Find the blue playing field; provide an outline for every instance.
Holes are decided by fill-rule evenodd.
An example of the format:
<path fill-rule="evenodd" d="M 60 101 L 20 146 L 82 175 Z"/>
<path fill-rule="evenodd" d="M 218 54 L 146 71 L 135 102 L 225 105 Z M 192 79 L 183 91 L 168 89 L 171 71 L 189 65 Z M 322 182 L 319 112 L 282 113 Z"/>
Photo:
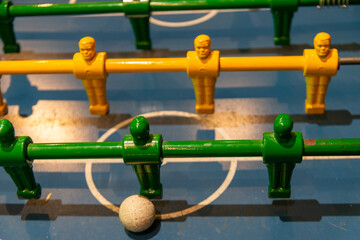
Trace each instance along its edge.
<path fill-rule="evenodd" d="M 17 200 L 16 187 L 4 170 L 0 168 L 0 240 L 23 239 L 243 239 L 360 239 L 360 162 L 358 157 L 306 158 L 295 168 L 292 180 L 292 199 L 273 200 L 267 197 L 268 177 L 266 167 L 259 158 L 165 159 L 160 173 L 164 191 L 163 199 L 154 201 L 157 211 L 169 219 L 159 221 L 145 234 L 135 234 L 125 231 L 115 210 L 127 196 L 138 194 L 139 184 L 131 167 L 123 164 L 121 159 L 81 160 L 39 160 L 34 162 L 35 177 L 43 187 L 42 199 L 29 201 Z M 217 80 L 215 97 L 216 113 L 210 116 L 196 116 L 193 85 L 186 73 L 154 73 L 110 74 L 107 83 L 110 115 L 98 117 L 89 114 L 87 97 L 81 82 L 71 74 L 2 76 L 1 89 L 9 107 L 9 114 L 4 117 L 14 124 L 16 135 L 31 136 L 34 142 L 69 142 L 122 141 L 123 134 L 128 134 L 128 120 L 137 115 L 143 114 L 149 117 L 151 133 L 162 133 L 164 140 L 255 139 L 261 139 L 263 131 L 272 131 L 274 118 L 281 113 L 289 113 L 294 121 L 294 131 L 301 131 L 305 138 L 360 138 L 360 66 L 342 66 L 329 85 L 326 102 L 327 112 L 322 116 L 307 116 L 304 112 L 306 91 L 303 73 L 299 71 L 277 72 L 222 72 Z M 37 17 L 15 18 L 15 33 L 22 48 L 22 54 L 2 55 L 2 59 L 70 59 L 78 49 L 77 43 L 84 35 L 96 38 L 97 50 L 107 52 L 110 58 L 145 57 L 186 57 L 186 50 L 193 50 L 193 39 L 200 34 L 208 34 L 212 39 L 212 49 L 220 50 L 222 56 L 301 55 L 304 48 L 311 48 L 315 34 L 322 31 L 332 34 L 332 46 L 338 49 L 340 57 L 360 56 L 360 6 L 351 6 L 345 9 L 336 7 L 320 9 L 315 7 L 299 8 L 293 19 L 290 47 L 273 46 L 273 19 L 268 9 L 253 11 L 219 12 L 202 23 L 184 27 L 167 27 L 151 24 L 151 35 L 154 50 L 142 52 L 135 49 L 133 33 L 128 19 L 122 16 L 110 15 Z M 185 22 L 204 17 L 206 12 L 177 15 L 153 15 L 155 19 L 170 22 Z M 38 3 L 43 1 L 22 0 L 13 3 Z M 43 200 L 51 193 L 48 203 Z"/>

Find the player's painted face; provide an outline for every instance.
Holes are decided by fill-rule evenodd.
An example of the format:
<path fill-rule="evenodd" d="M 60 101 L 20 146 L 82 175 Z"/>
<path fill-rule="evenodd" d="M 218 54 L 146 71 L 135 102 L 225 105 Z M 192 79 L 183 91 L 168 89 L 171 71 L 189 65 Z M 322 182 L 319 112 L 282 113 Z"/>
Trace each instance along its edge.
<path fill-rule="evenodd" d="M 210 52 L 210 43 L 207 41 L 203 41 L 201 42 L 197 42 L 195 48 L 196 51 L 199 58 L 207 58 L 209 56 Z"/>
<path fill-rule="evenodd" d="M 325 57 L 329 54 L 330 50 L 330 41 L 328 40 L 319 40 L 317 41 L 316 42 L 316 43 L 314 47 L 316 52 L 319 57 Z"/>
<path fill-rule="evenodd" d="M 80 52 L 85 60 L 92 60 L 92 59 L 95 55 L 96 51 L 95 53 L 95 48 L 93 44 L 85 44 L 80 46 Z"/>

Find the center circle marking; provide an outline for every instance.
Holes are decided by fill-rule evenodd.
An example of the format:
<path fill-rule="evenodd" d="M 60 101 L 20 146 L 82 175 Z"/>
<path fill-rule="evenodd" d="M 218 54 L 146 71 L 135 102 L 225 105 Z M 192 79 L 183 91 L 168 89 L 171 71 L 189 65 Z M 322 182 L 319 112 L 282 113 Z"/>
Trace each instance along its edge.
<path fill-rule="evenodd" d="M 232 158 L 228 173 L 225 179 L 218 189 L 206 199 L 199 203 L 186 209 L 175 212 L 162 214 L 157 214 L 156 217 L 158 219 L 168 219 L 175 218 L 187 215 L 196 211 L 208 205 L 219 197 L 227 188 L 231 182 L 235 174 L 237 166 L 237 160 L 233 159 Z M 90 191 L 95 198 L 103 205 L 118 214 L 120 208 L 109 201 L 99 192 L 94 183 L 92 175 L 92 164 L 97 161 L 95 160 L 86 162 L 85 169 L 85 174 L 86 182 Z M 198 115 L 186 112 L 176 111 L 161 111 L 157 112 L 153 112 L 142 114 L 140 115 L 148 118 L 166 116 L 174 116 L 191 118 L 200 119 Z M 133 118 L 131 118 L 119 123 L 110 129 L 106 132 L 99 138 L 97 142 L 103 142 L 114 133 L 119 129 L 130 124 Z M 218 133 L 226 139 L 229 139 L 229 137 L 223 129 L 218 129 Z"/>

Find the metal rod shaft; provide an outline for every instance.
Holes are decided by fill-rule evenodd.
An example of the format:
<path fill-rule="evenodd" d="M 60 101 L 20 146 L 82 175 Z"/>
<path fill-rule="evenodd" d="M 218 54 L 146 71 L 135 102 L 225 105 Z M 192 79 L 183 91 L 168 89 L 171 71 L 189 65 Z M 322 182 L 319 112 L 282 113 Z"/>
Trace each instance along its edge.
<path fill-rule="evenodd" d="M 210 140 L 208 141 L 164 141 L 162 144 L 162 157 L 173 158 L 182 157 L 251 157 L 262 156 L 262 140 Z M 123 154 L 122 142 L 102 142 L 100 143 L 95 142 L 91 143 L 33 143 L 28 145 L 27 152 L 28 159 L 80 159 L 89 158 L 93 159 L 98 158 L 122 158 Z M 303 156 L 339 156 L 360 155 L 360 139 L 304 139 L 304 147 Z"/>
<path fill-rule="evenodd" d="M 360 65 L 360 57 L 340 57 L 340 61 L 339 59 L 340 65 Z"/>
<path fill-rule="evenodd" d="M 44 4 L 22 5 L 11 5 L 9 8 L 9 12 L 10 16 L 16 17 L 23 16 L 40 16 L 63 15 L 84 14 L 107 13 L 123 12 L 123 2 L 94 2 L 92 3 L 81 3 L 67 4 L 69 3 L 61 4 Z"/>
<path fill-rule="evenodd" d="M 102 142 L 100 143 L 94 142 L 92 143 L 35 143 L 29 144 L 27 151 L 27 156 L 31 159 L 73 159 L 96 158 L 122 158 L 122 142 Z"/>
<path fill-rule="evenodd" d="M 360 155 L 360 139 L 304 139 L 304 149 L 303 156 L 343 156 L 356 155 Z"/>
<path fill-rule="evenodd" d="M 210 141 L 164 141 L 162 147 L 163 157 L 236 157 L 257 156 L 262 156 L 262 140 L 214 140 Z"/>

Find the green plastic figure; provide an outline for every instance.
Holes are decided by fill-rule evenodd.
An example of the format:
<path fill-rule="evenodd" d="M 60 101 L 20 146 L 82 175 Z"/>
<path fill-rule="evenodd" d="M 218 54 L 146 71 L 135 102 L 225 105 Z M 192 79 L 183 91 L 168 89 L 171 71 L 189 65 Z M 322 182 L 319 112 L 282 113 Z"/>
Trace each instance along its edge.
<path fill-rule="evenodd" d="M 41 193 L 41 189 L 40 185 L 36 183 L 32 169 L 32 160 L 27 158 L 26 155 L 27 147 L 33 141 L 28 137 L 15 137 L 13 125 L 6 119 L 2 119 L 0 122 L 0 166 L 3 166 L 5 170 L 11 177 L 18 189 L 17 192 L 18 197 L 22 199 L 36 199 L 40 197 Z"/>
<path fill-rule="evenodd" d="M 290 32 L 292 19 L 294 14 L 297 10 L 299 4 L 299 0 L 285 0 L 287 1 L 279 0 L 271 0 L 270 3 L 271 10 L 273 18 L 274 26 L 274 43 L 277 45 L 289 45 L 290 43 Z"/>
<path fill-rule="evenodd" d="M 20 46 L 16 41 L 16 39 L 13 26 L 14 16 L 10 16 L 9 9 L 12 4 L 10 1 L 1 1 L 0 4 L 0 35 L 4 45 L 3 48 L 4 53 L 16 53 L 20 52 Z"/>
<path fill-rule="evenodd" d="M 124 6 L 123 10 L 127 18 L 129 18 L 135 37 L 136 44 L 136 48 L 139 49 L 147 50 L 151 49 L 150 29 L 149 25 L 150 11 L 150 0 L 128 0 L 123 2 Z"/>
<path fill-rule="evenodd" d="M 160 168 L 162 161 L 161 151 L 162 141 L 162 136 L 159 134 L 149 134 L 150 130 L 148 122 L 144 117 L 140 116 L 133 120 L 130 125 L 130 131 L 131 135 L 125 135 L 122 142 L 123 150 L 123 159 L 125 164 L 132 165 L 134 170 L 141 185 L 140 194 L 149 198 L 162 198 L 162 185 L 160 182 Z"/>
<path fill-rule="evenodd" d="M 274 120 L 274 133 L 263 133 L 263 161 L 267 166 L 269 178 L 269 186 L 268 193 L 270 198 L 289 198 L 291 193 L 290 184 L 292 173 L 296 163 L 301 163 L 303 152 L 303 139 L 301 133 L 292 133 L 293 121 L 287 114 L 281 114 Z"/>

